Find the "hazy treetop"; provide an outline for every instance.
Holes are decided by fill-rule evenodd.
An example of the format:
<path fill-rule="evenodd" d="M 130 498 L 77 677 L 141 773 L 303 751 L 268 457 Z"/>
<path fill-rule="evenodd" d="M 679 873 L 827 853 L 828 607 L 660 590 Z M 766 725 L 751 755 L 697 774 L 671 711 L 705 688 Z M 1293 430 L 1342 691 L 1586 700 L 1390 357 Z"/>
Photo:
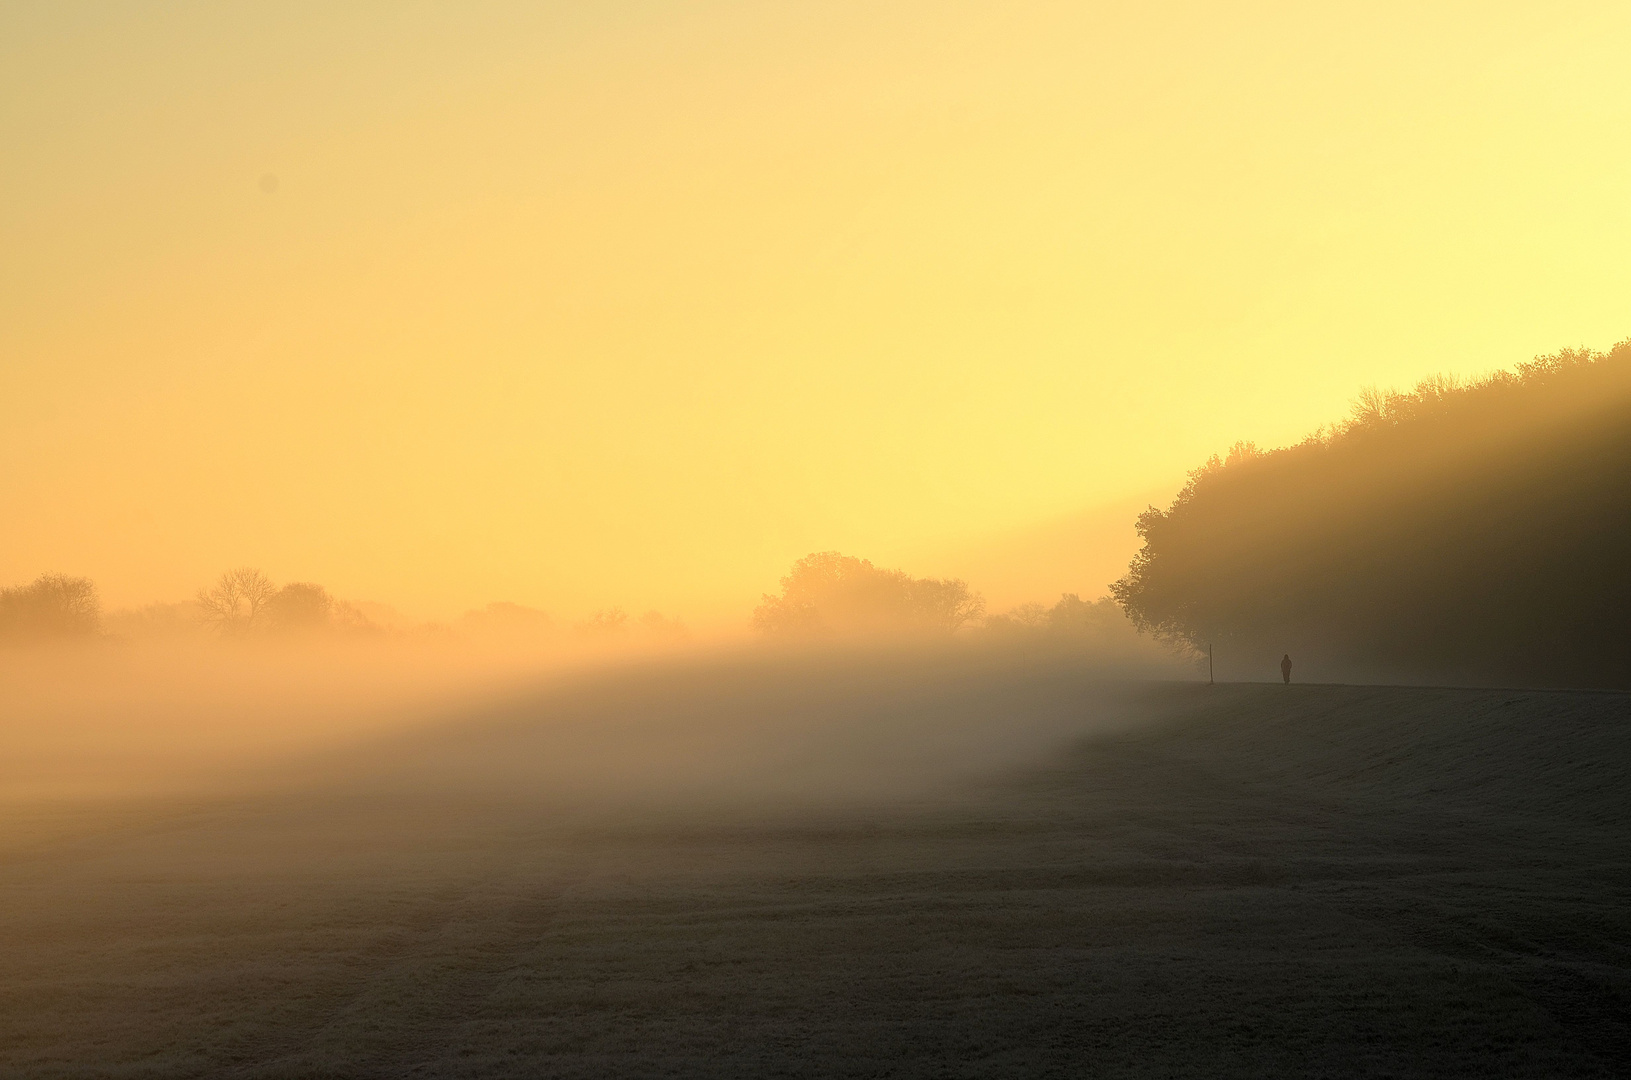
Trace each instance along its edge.
<path fill-rule="evenodd" d="M 44 574 L 30 584 L 0 589 L 0 638 L 18 640 L 82 637 L 97 634 L 101 624 L 101 607 L 95 586 L 89 579 L 58 574 Z"/>
<path fill-rule="evenodd" d="M 1257 656 L 1263 672 L 1286 650 L 1331 677 L 1610 686 L 1631 685 L 1631 656 L 1623 646 L 1626 614 L 1631 604 L 1631 347 L 1629 340 L 1604 353 L 1570 349 L 1476 380 L 1428 378 L 1411 391 L 1365 391 L 1347 419 L 1294 445 L 1264 452 L 1246 442 L 1196 468 L 1172 505 L 1140 514 L 1136 527 L 1145 544 L 1113 592 L 1140 628 L 1197 648 L 1227 640 L 1230 659 Z"/>
<path fill-rule="evenodd" d="M 752 618 L 755 629 L 767 635 L 951 633 L 976 621 L 984 612 L 983 599 L 970 592 L 965 582 L 955 579 L 914 578 L 904 572 L 877 568 L 869 561 L 826 550 L 800 558 L 781 581 L 781 595 L 764 595 Z"/>

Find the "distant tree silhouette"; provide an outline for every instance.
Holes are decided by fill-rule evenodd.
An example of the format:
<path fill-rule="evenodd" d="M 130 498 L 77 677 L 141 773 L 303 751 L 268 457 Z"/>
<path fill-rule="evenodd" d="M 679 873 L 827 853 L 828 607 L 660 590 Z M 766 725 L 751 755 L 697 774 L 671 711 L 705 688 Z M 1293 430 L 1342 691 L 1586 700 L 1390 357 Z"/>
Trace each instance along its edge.
<path fill-rule="evenodd" d="M 336 604 L 325 588 L 313 583 L 297 582 L 284 585 L 265 600 L 261 614 L 268 629 L 284 632 L 316 631 L 329 627 Z"/>
<path fill-rule="evenodd" d="M 638 623 L 641 633 L 649 640 L 674 642 L 683 640 L 690 635 L 684 624 L 677 618 L 668 618 L 653 609 L 641 616 Z"/>
<path fill-rule="evenodd" d="M 1047 626 L 1056 632 L 1079 635 L 1096 635 L 1125 632 L 1127 628 L 1125 615 L 1110 597 L 1105 597 L 1093 602 L 1084 601 L 1076 594 L 1065 594 L 1047 613 Z"/>
<path fill-rule="evenodd" d="M 156 602 L 137 608 L 111 612 L 104 617 L 104 628 L 109 634 L 122 639 L 176 639 L 197 635 L 204 629 L 201 625 L 201 611 L 194 601 L 178 603 Z"/>
<path fill-rule="evenodd" d="M 832 551 L 813 553 L 798 560 L 781 583 L 781 596 L 764 595 L 752 618 L 757 631 L 774 636 L 824 634 L 923 632 L 951 633 L 976 621 L 983 613 L 983 600 L 970 592 L 965 582 L 955 579 L 913 578 L 901 571 L 879 569 L 868 561 Z"/>
<path fill-rule="evenodd" d="M 627 632 L 628 615 L 621 608 L 613 607 L 608 609 L 597 610 L 587 619 L 574 624 L 574 630 L 582 637 L 602 639 L 619 636 Z"/>
<path fill-rule="evenodd" d="M 100 629 L 101 607 L 95 586 L 89 579 L 58 574 L 44 574 L 28 585 L 0 589 L 0 640 L 20 641 L 94 636 Z"/>
<path fill-rule="evenodd" d="M 1138 626 L 1174 643 L 1200 650 L 1214 640 L 1223 664 L 1249 656 L 1266 679 L 1288 645 L 1309 678 L 1343 672 L 1415 680 L 1631 687 L 1631 344 L 1629 340 L 1602 354 L 1570 349 L 1472 383 L 1442 376 L 1422 381 L 1413 392 L 1365 390 L 1347 421 L 1293 446 L 1264 453 L 1246 443 L 1196 469 L 1169 509 L 1149 508 L 1136 522 L 1144 546 L 1112 593 Z"/>
<path fill-rule="evenodd" d="M 1164 663 L 1171 660 L 1169 654 L 1140 633 L 1119 605 L 1110 596 L 1094 601 L 1085 601 L 1075 594 L 1065 594 L 1050 608 L 1038 603 L 1022 604 L 1006 612 L 987 616 L 981 626 L 981 634 L 990 641 L 1023 648 L 1089 654 L 1099 657 Z"/>
<path fill-rule="evenodd" d="M 265 608 L 277 592 L 276 586 L 258 569 L 241 567 L 223 573 L 214 586 L 199 591 L 196 598 L 205 620 L 225 636 L 236 636 L 266 627 Z"/>
<path fill-rule="evenodd" d="M 541 610 L 505 601 L 491 602 L 483 609 L 468 611 L 459 621 L 460 629 L 477 637 L 490 638 L 540 638 L 551 634 L 554 629 L 553 621 L 547 613 Z"/>

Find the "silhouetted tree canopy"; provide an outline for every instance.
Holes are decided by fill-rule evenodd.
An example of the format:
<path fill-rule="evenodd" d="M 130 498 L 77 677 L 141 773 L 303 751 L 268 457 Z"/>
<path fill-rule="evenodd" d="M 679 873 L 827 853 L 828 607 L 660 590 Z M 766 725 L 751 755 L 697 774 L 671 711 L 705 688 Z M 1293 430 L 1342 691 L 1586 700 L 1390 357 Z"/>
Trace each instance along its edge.
<path fill-rule="evenodd" d="M 47 573 L 28 585 L 0 589 L 0 639 L 16 642 L 94 636 L 100 630 L 101 608 L 95 585 L 88 579 Z"/>
<path fill-rule="evenodd" d="M 982 625 L 988 633 L 1000 636 L 1046 636 L 1069 644 L 1094 643 L 1114 639 L 1131 638 L 1136 634 L 1126 615 L 1113 599 L 1106 597 L 1096 601 L 1084 601 L 1076 594 L 1064 594 L 1051 608 L 1035 602 L 1023 604 L 1007 612 L 987 616 Z"/>
<path fill-rule="evenodd" d="M 639 630 L 649 640 L 675 642 L 684 640 L 689 636 L 688 631 L 680 619 L 667 617 L 655 610 L 648 610 L 639 620 Z"/>
<path fill-rule="evenodd" d="M 620 608 L 614 607 L 595 611 L 587 619 L 574 623 L 574 630 L 581 637 L 593 639 L 602 639 L 618 637 L 628 632 L 628 614 Z"/>
<path fill-rule="evenodd" d="M 112 611 L 104 617 L 104 628 L 110 635 L 122 640 L 178 639 L 197 635 L 204 629 L 201 609 L 195 601 L 177 603 L 155 602 L 136 608 Z"/>
<path fill-rule="evenodd" d="M 764 595 L 752 618 L 755 629 L 769 635 L 845 634 L 928 632 L 951 633 L 975 621 L 983 614 L 984 602 L 958 579 L 914 578 L 901 571 L 879 569 L 868 561 L 830 551 L 811 554 L 798 560 L 781 583 L 781 596 Z"/>
<path fill-rule="evenodd" d="M 312 583 L 297 582 L 284 585 L 266 600 L 264 614 L 269 629 L 287 632 L 310 631 L 329 627 L 336 603 L 323 586 Z"/>
<path fill-rule="evenodd" d="M 1214 642 L 1240 675 L 1266 676 L 1284 651 L 1309 675 L 1548 685 L 1631 686 L 1631 341 L 1605 353 L 1568 350 L 1472 383 L 1435 377 L 1410 392 L 1363 392 L 1348 421 L 1292 447 L 1266 452 L 1239 443 L 1225 460 L 1214 457 L 1194 473 L 1169 509 L 1150 508 L 1137 521 L 1144 546 L 1112 592 L 1140 628 L 1198 650 Z"/>
<path fill-rule="evenodd" d="M 484 638 L 528 639 L 545 637 L 554 632 L 554 622 L 545 611 L 506 601 L 488 603 L 485 608 L 466 612 L 460 621 L 460 628 L 465 632 Z"/>

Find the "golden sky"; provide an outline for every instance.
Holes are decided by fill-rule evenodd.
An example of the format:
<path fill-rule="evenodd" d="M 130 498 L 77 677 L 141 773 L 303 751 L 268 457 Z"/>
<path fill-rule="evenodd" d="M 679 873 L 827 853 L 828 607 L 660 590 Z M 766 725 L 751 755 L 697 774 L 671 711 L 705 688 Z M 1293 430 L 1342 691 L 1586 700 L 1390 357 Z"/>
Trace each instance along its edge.
<path fill-rule="evenodd" d="M 1359 386 L 1506 366 L 1564 345 L 1604 346 L 1631 333 L 1631 4 L 1615 3 L 1212 3 L 849 2 L 41 3 L 0 8 L 0 584 L 55 570 L 95 577 L 112 604 L 181 598 L 231 564 L 443 617 L 500 597 L 573 616 L 605 604 L 738 621 L 798 555 L 832 547 L 921 573 L 961 573 L 1000 601 L 1069 588 L 1096 595 L 1131 545 L 1122 509 L 1171 496 L 1186 470 L 1240 438 L 1283 444 L 1344 413 Z"/>

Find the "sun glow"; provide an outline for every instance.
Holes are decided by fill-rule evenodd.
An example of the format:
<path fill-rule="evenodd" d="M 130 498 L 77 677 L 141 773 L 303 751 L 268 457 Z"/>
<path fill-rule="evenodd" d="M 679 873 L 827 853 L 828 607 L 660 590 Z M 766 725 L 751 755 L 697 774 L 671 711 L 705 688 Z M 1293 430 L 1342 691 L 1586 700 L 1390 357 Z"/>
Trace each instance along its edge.
<path fill-rule="evenodd" d="M 932 575 L 961 575 L 999 601 L 1100 595 L 1134 548 L 1129 508 L 1170 497 L 1187 469 L 1241 437 L 1276 446 L 1341 413 L 1359 386 L 1516 361 L 1570 343 L 1604 346 L 1626 334 L 1630 77 L 1619 46 L 1631 28 L 1624 5 L 1373 5 L 755 4 L 112 6 L 94 21 L 55 5 L 9 5 L 0 21 L 0 428 L 1 582 L 58 570 L 95 578 L 114 605 L 186 598 L 223 567 L 245 564 L 440 618 L 501 598 L 575 617 L 611 604 L 739 625 L 795 557 L 834 548 Z M 1068 526 L 1112 505 L 1115 526 Z"/>

